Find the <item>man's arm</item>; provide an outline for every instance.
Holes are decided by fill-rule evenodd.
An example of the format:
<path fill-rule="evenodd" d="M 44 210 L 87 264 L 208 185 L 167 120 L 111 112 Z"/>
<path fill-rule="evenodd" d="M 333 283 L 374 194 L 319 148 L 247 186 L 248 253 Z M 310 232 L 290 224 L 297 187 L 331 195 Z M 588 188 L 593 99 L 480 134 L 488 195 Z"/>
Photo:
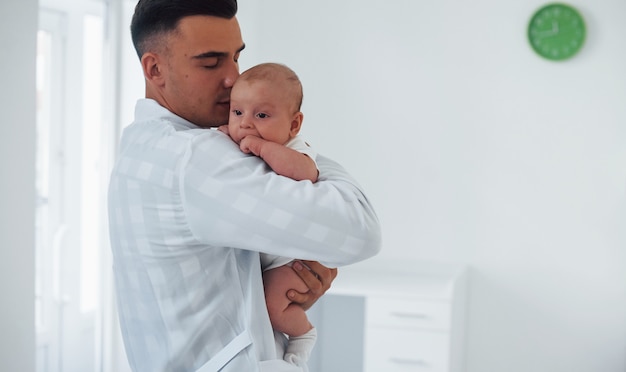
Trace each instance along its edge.
<path fill-rule="evenodd" d="M 297 181 L 308 180 L 315 183 L 318 177 L 318 171 L 315 162 L 308 156 L 295 150 L 280 144 L 266 140 L 256 136 L 248 136 L 240 141 L 240 149 L 245 153 L 252 153 L 261 158 L 278 174 L 288 177 Z"/>
<path fill-rule="evenodd" d="M 252 153 L 260 157 L 265 156 L 264 160 L 278 174 L 297 180 L 308 179 L 312 182 L 317 182 L 318 172 L 316 163 L 307 155 L 299 151 L 286 146 L 280 146 L 273 149 L 268 144 L 269 142 L 255 136 L 248 136 L 241 141 L 240 148 L 244 153 Z M 291 267 L 307 286 L 309 290 L 305 292 L 299 292 L 293 288 L 286 293 L 289 300 L 298 304 L 306 311 L 330 288 L 332 282 L 337 275 L 337 269 L 324 266 L 314 260 L 304 262 L 296 262 Z M 227 124 L 217 128 L 222 132 L 230 136 Z M 293 171 L 294 163 L 299 171 L 300 175 Z M 302 161 L 302 154 L 307 161 Z"/>
<path fill-rule="evenodd" d="M 264 161 L 255 156 L 244 155 L 237 145 L 228 137 L 216 131 L 197 131 L 190 143 L 188 152 L 178 169 L 180 193 L 187 214 L 190 231 L 198 242 L 216 247 L 230 247 L 320 262 L 325 266 L 334 267 L 350 264 L 366 259 L 378 253 L 381 242 L 379 222 L 371 204 L 359 186 L 347 172 L 337 163 L 320 155 L 316 159 L 320 173 L 317 183 L 299 182 L 280 176 L 268 169 Z"/>

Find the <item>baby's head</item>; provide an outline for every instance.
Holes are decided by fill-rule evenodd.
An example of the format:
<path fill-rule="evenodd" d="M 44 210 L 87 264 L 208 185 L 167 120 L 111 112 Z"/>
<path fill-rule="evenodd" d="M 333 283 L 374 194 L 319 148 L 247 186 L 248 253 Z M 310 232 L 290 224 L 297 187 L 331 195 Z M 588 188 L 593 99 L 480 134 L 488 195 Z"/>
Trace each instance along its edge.
<path fill-rule="evenodd" d="M 284 65 L 273 63 L 265 63 L 253 67 L 242 73 L 236 81 L 231 91 L 229 125 L 229 134 L 238 144 L 245 136 L 254 135 L 269 141 L 284 144 L 298 134 L 303 120 L 303 115 L 300 111 L 303 97 L 302 86 L 298 77 L 291 69 Z"/>

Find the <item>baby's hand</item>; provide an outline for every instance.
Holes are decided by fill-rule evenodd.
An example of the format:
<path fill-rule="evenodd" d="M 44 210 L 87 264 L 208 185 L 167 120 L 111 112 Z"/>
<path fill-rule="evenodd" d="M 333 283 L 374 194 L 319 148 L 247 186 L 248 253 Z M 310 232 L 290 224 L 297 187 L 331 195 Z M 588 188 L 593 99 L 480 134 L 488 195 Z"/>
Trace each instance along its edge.
<path fill-rule="evenodd" d="M 251 153 L 257 156 L 261 157 L 261 150 L 263 145 L 266 141 L 259 137 L 252 135 L 248 135 L 241 140 L 240 145 L 240 150 L 247 154 Z"/>

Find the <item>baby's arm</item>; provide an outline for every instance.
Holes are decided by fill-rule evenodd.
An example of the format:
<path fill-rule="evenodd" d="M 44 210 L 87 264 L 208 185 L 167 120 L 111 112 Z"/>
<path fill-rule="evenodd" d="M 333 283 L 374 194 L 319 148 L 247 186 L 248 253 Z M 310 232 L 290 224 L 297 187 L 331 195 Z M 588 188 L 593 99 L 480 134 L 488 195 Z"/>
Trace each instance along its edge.
<path fill-rule="evenodd" d="M 276 173 L 293 179 L 298 181 L 305 180 L 309 180 L 315 183 L 318 177 L 318 170 L 314 160 L 304 154 L 280 144 L 268 141 L 256 136 L 247 136 L 240 142 L 240 149 L 246 153 L 251 153 L 263 159 L 272 169 Z"/>

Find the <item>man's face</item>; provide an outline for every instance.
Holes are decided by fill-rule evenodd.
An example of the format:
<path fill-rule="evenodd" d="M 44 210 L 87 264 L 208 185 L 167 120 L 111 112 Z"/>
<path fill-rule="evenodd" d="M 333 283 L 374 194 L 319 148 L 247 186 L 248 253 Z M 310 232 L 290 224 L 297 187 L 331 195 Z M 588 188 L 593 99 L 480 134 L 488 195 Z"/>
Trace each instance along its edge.
<path fill-rule="evenodd" d="M 174 113 L 201 127 L 213 127 L 228 123 L 229 114 L 230 90 L 239 74 L 238 57 L 244 46 L 237 18 L 227 19 L 209 16 L 190 16 L 181 20 L 176 31 L 168 39 L 168 49 L 165 53 L 165 84 L 162 89 L 163 104 Z"/>

